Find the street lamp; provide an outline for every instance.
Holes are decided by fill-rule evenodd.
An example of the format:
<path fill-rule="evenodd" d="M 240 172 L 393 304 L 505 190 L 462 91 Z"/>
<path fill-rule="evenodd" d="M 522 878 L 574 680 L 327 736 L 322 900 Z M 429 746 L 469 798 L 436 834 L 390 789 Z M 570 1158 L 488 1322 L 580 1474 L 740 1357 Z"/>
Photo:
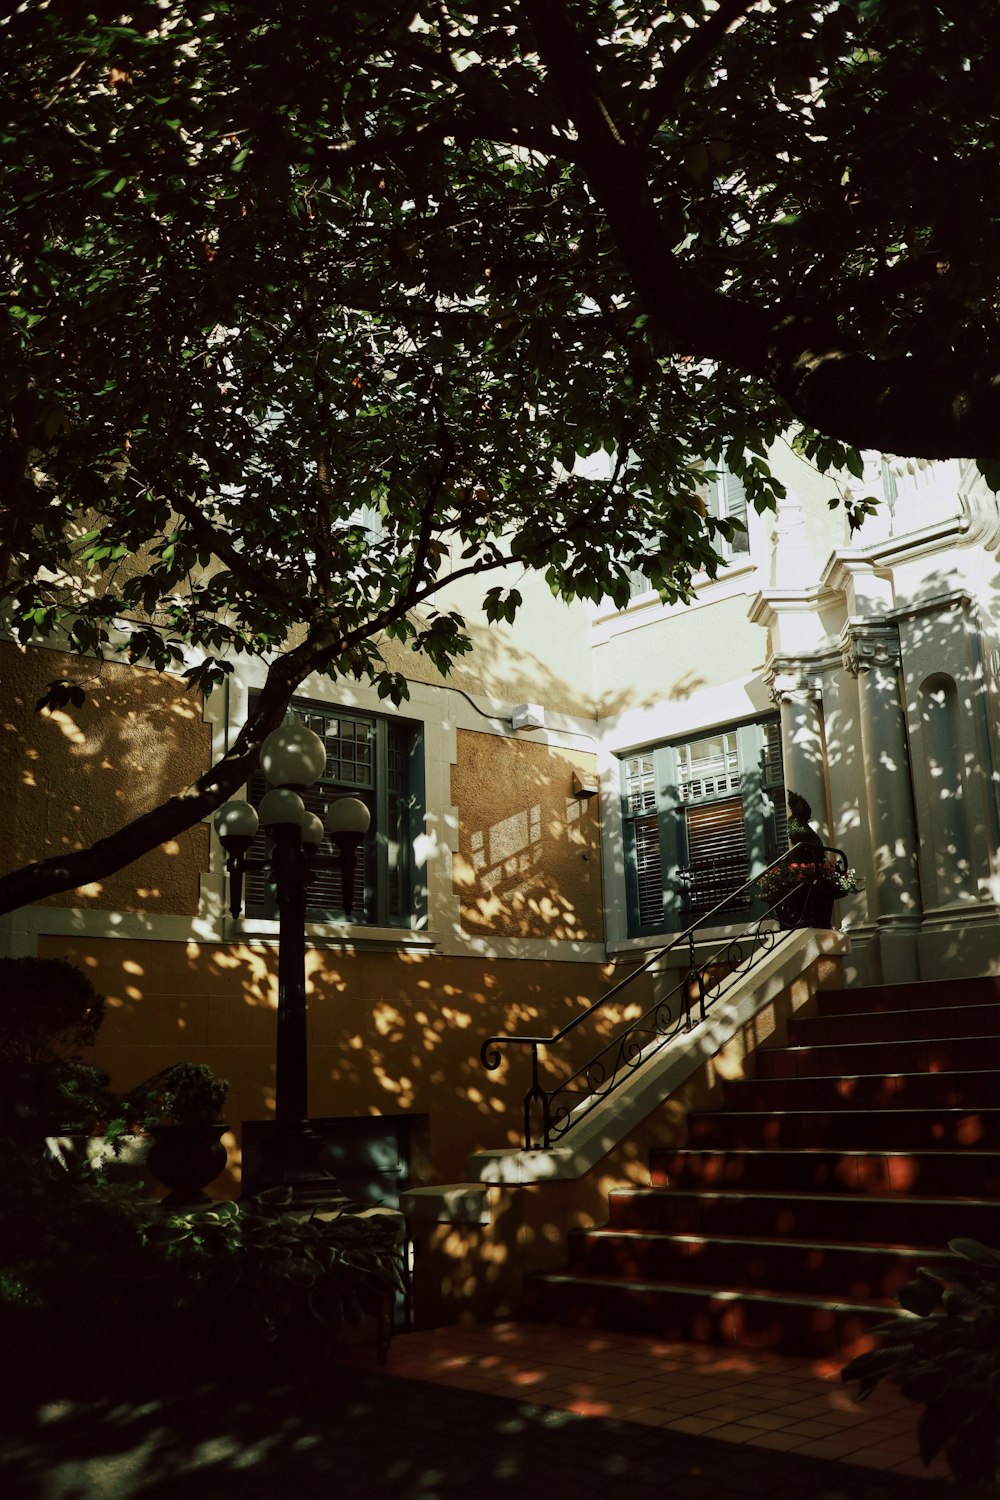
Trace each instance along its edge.
<path fill-rule="evenodd" d="M 270 869 L 276 889 L 279 916 L 275 1110 L 275 1125 L 263 1177 L 263 1186 L 290 1185 L 295 1203 L 310 1204 L 343 1196 L 335 1179 L 319 1163 L 323 1142 L 308 1118 L 307 1083 L 307 997 L 305 975 L 305 927 L 308 884 L 325 829 L 320 817 L 306 809 L 302 795 L 319 777 L 326 765 L 326 748 L 319 736 L 300 724 L 284 725 L 265 739 L 259 763 L 270 785 L 256 812 L 246 801 L 229 801 L 216 812 L 214 826 L 226 851 L 231 893 L 230 910 L 235 919 L 240 913 L 247 852 L 260 823 L 271 840 Z M 345 915 L 350 916 L 353 906 L 353 873 L 357 848 L 371 821 L 366 805 L 350 796 L 338 798 L 330 812 L 337 810 L 330 831 L 340 853 Z"/>
<path fill-rule="evenodd" d="M 368 808 L 360 799 L 350 796 L 340 796 L 326 810 L 326 827 L 339 850 L 343 908 L 348 919 L 353 912 L 355 871 L 357 851 L 370 826 L 371 816 Z"/>

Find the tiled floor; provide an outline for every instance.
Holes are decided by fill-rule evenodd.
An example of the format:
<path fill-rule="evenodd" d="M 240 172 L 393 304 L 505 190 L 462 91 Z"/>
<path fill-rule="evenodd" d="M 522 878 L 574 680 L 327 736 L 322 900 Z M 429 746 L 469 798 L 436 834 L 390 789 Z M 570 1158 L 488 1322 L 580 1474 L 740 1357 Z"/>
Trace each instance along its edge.
<path fill-rule="evenodd" d="M 793 1359 L 762 1353 L 668 1343 L 660 1339 L 575 1330 L 551 1325 L 506 1322 L 413 1333 L 394 1339 L 384 1371 L 393 1376 L 530 1401 L 534 1405 L 655 1426 L 694 1435 L 921 1477 L 945 1476 L 948 1468 L 942 1459 L 925 1468 L 917 1454 L 916 1423 L 919 1409 L 890 1388 L 879 1388 L 863 1405 L 839 1379 L 840 1362 Z"/>

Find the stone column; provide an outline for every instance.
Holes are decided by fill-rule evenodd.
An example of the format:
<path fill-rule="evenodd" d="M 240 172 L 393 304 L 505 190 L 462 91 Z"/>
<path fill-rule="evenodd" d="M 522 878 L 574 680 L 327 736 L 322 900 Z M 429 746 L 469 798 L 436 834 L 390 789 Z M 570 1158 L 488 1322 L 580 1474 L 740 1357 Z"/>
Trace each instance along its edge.
<path fill-rule="evenodd" d="M 903 703 L 900 688 L 901 660 L 898 629 L 892 624 L 849 622 L 842 639 L 844 668 L 859 680 L 859 724 L 871 845 L 877 884 L 870 907 L 876 913 L 879 929 L 899 929 L 901 938 L 919 926 L 921 912 L 917 837 Z M 912 945 L 899 945 L 892 956 L 883 942 L 883 966 L 886 979 L 916 978 L 916 955 Z"/>
<path fill-rule="evenodd" d="M 803 796 L 812 808 L 813 824 L 825 843 L 832 843 L 829 814 L 821 680 L 805 668 L 788 665 L 775 670 L 771 678 L 771 696 L 780 709 L 785 788 Z"/>

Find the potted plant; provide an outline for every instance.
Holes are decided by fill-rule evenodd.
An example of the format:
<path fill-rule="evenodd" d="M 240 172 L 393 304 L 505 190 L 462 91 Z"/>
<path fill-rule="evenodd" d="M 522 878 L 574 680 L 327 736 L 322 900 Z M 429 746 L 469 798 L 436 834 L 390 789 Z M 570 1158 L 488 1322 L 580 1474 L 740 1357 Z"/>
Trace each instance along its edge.
<path fill-rule="evenodd" d="M 782 928 L 810 927 L 831 928 L 834 901 L 845 895 L 859 891 L 862 887 L 855 871 L 847 868 L 846 859 L 839 851 L 832 851 L 836 858 L 831 858 L 818 833 L 811 825 L 811 806 L 802 796 L 790 790 L 788 794 L 788 827 L 790 848 L 780 863 L 763 874 L 756 882 L 757 891 L 768 907 L 768 915 L 776 916 Z"/>
<path fill-rule="evenodd" d="M 228 1081 L 217 1078 L 206 1064 L 181 1062 L 162 1070 L 130 1092 L 125 1101 L 127 1112 L 138 1117 L 154 1141 L 146 1161 L 151 1172 L 169 1191 L 163 1205 L 177 1207 L 210 1202 L 202 1189 L 226 1168 L 228 1153 L 220 1138 L 227 1128 L 220 1115 L 229 1087 Z"/>
<path fill-rule="evenodd" d="M 842 870 L 832 859 L 812 860 L 796 857 L 799 851 L 793 848 L 782 863 L 765 872 L 756 882 L 757 891 L 768 907 L 769 913 L 775 915 L 783 928 L 832 926 L 833 903 L 843 896 L 861 890 L 862 886 L 854 870 Z"/>

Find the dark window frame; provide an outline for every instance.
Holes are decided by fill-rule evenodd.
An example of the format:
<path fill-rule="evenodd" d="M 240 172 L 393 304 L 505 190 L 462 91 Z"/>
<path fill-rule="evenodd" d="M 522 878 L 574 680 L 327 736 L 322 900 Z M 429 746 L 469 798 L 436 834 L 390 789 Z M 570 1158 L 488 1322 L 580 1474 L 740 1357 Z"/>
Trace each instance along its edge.
<path fill-rule="evenodd" d="M 639 936 L 682 931 L 717 902 L 765 867 L 788 844 L 779 718 L 772 716 L 731 724 L 620 755 L 623 838 L 629 935 Z M 695 780 L 682 774 L 682 751 L 729 738 L 736 746 L 735 776 L 728 756 L 721 758 L 726 774 L 713 779 L 710 789 L 694 790 Z M 694 832 L 711 840 L 721 827 L 720 848 L 716 871 L 691 856 Z M 764 907 L 758 902 L 741 898 L 732 908 L 734 919 Z M 725 811 L 738 797 L 742 808 L 738 839 L 734 821 Z M 689 829 L 689 809 L 706 828 Z M 719 814 L 714 829 L 710 826 L 712 812 Z M 686 756 L 688 769 L 697 758 Z"/>
<path fill-rule="evenodd" d="M 325 807 L 339 795 L 358 796 L 368 807 L 373 820 L 357 858 L 353 923 L 381 928 L 413 929 L 426 914 L 426 890 L 414 862 L 414 842 L 424 822 L 423 723 L 309 699 L 293 699 L 284 722 L 304 722 L 321 735 L 328 747 L 327 770 L 304 796 L 307 807 L 322 817 Z M 306 915 L 310 923 L 342 921 L 345 914 L 338 900 L 340 889 L 339 855 L 327 834 L 317 855 Z M 267 838 L 260 832 L 249 853 L 246 910 L 251 919 L 276 919 L 278 910 L 266 869 Z M 249 800 L 257 806 L 268 785 L 259 769 L 248 784 Z M 335 723 L 350 734 L 326 732 Z"/>

